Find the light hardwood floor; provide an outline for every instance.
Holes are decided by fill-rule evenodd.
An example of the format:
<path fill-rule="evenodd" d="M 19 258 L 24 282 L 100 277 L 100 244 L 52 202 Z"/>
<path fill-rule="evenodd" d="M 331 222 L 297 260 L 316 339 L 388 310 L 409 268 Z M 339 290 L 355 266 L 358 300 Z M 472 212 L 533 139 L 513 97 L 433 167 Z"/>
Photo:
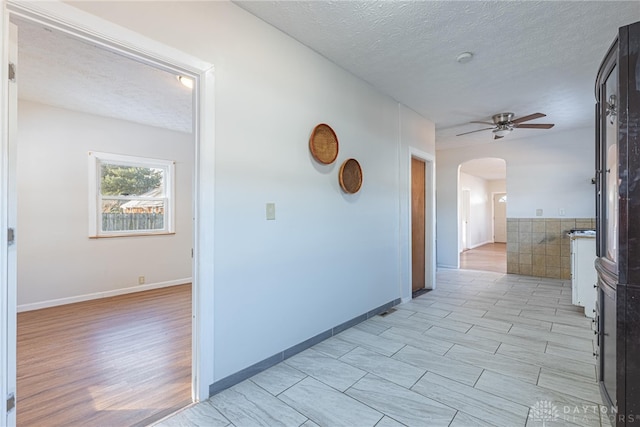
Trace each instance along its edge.
<path fill-rule="evenodd" d="M 155 290 L 27 312 L 18 314 L 17 369 L 17 426 L 119 426 L 147 425 L 191 403 L 191 285 L 187 284 Z"/>
<path fill-rule="evenodd" d="M 506 243 L 489 243 L 476 248 L 465 251 L 460 255 L 460 268 L 462 269 L 486 271 L 490 271 L 502 273 L 506 273 L 507 269 L 506 248 Z"/>

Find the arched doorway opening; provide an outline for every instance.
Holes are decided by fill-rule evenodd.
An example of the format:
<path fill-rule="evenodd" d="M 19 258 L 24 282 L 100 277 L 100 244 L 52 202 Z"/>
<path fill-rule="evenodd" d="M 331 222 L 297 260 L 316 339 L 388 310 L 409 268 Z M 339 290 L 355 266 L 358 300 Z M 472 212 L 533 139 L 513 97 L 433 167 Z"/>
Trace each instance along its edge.
<path fill-rule="evenodd" d="M 458 175 L 459 221 L 458 245 L 461 269 L 492 271 L 506 273 L 507 267 L 506 261 L 507 225 L 507 199 L 506 164 L 505 159 L 495 158 L 480 158 L 468 161 L 459 165 Z"/>

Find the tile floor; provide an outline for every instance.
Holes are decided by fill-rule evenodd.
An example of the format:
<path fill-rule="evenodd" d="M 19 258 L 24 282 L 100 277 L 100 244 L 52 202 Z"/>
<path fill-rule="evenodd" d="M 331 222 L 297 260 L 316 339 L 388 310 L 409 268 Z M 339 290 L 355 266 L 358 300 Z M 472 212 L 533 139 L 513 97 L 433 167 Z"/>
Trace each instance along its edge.
<path fill-rule="evenodd" d="M 592 323 L 571 302 L 570 282 L 551 279 L 466 270 L 442 270 L 437 273 L 437 289 L 399 306 L 387 316 L 376 316 L 196 405 L 190 407 L 159 423 L 159 427 L 188 426 L 375 426 L 380 427 L 403 426 L 610 426 L 596 380 Z"/>

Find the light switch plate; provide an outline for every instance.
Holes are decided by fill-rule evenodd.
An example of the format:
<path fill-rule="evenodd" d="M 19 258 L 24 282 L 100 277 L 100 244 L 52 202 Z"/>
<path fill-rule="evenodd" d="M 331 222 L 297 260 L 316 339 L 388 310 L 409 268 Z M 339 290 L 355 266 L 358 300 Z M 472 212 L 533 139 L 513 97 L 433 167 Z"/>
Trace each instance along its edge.
<path fill-rule="evenodd" d="M 543 209 L 536 209 L 536 216 L 540 217 L 541 216 L 543 215 Z"/>
<path fill-rule="evenodd" d="M 275 220 L 275 203 L 267 203 L 266 206 L 266 219 L 269 220 Z"/>

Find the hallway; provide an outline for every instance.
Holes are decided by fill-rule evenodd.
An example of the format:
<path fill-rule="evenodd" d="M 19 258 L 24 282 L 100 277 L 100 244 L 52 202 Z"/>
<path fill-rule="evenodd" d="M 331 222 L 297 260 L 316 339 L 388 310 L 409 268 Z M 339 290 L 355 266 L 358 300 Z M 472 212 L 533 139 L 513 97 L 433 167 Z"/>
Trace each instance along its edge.
<path fill-rule="evenodd" d="M 460 254 L 460 269 L 469 270 L 491 271 L 501 273 L 507 273 L 507 266 L 506 243 L 490 243 L 465 251 Z"/>
<path fill-rule="evenodd" d="M 552 425 L 610 426 L 597 384 L 591 323 L 571 302 L 571 282 L 497 273 L 446 269 L 437 272 L 437 289 L 396 307 L 386 315 L 378 315 L 314 346 L 201 403 L 192 406 L 157 424 L 163 427 L 190 425 L 225 426 L 263 425 L 320 426 L 533 426 Z"/>

